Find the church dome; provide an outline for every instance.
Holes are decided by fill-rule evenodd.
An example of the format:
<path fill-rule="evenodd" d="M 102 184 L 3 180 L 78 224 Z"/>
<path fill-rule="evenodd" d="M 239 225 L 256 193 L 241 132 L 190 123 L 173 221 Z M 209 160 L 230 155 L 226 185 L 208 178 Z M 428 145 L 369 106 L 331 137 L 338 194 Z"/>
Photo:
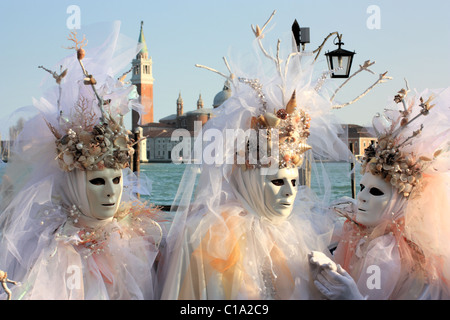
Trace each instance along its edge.
<path fill-rule="evenodd" d="M 230 97 L 232 93 L 230 88 L 230 84 L 228 80 L 225 83 L 222 91 L 216 94 L 213 101 L 213 107 L 216 108 L 220 106 L 222 104 Z"/>

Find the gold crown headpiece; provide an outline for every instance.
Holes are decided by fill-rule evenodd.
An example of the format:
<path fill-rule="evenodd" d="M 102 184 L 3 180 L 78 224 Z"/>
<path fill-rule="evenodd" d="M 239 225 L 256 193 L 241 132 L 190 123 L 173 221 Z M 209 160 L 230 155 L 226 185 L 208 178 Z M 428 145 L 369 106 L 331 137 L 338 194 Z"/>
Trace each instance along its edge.
<path fill-rule="evenodd" d="M 272 145 L 273 130 L 277 130 L 278 142 L 278 154 L 272 154 L 269 147 L 267 151 L 268 155 L 278 160 L 279 168 L 294 168 L 302 165 L 303 161 L 303 154 L 312 147 L 305 143 L 310 134 L 310 117 L 305 111 L 297 107 L 296 94 L 295 90 L 286 106 L 272 112 L 266 111 L 267 105 L 264 95 L 262 91 L 262 87 L 257 80 L 250 80 L 239 77 L 239 81 L 249 84 L 257 93 L 260 100 L 261 100 L 262 112 L 258 117 L 251 117 L 250 128 L 259 131 L 263 130 L 267 139 L 268 146 Z M 246 168 L 254 168 L 260 166 L 252 164 L 251 165 L 247 159 L 246 164 Z"/>
<path fill-rule="evenodd" d="M 59 130 L 47 121 L 48 126 L 56 138 L 56 147 L 58 164 L 63 171 L 70 171 L 74 169 L 85 170 L 101 170 L 105 168 L 122 169 L 128 167 L 130 158 L 134 151 L 132 146 L 135 142 L 128 137 L 130 133 L 123 125 L 123 115 L 113 116 L 110 108 L 112 103 L 111 99 L 104 100 L 97 91 L 95 85 L 97 83 L 94 77 L 86 71 L 82 61 L 85 56 L 85 52 L 83 48 L 86 44 L 84 36 L 82 41 L 77 41 L 76 32 L 72 32 L 69 38 L 76 45 L 67 49 L 76 49 L 77 59 L 84 73 L 83 85 L 91 87 L 93 92 L 89 94 L 79 93 L 78 100 L 73 107 L 69 119 L 64 116 L 58 104 L 58 116 Z M 67 73 L 67 69 L 60 75 L 40 66 L 45 70 L 53 75 L 58 85 Z M 100 117 L 96 109 L 96 103 L 100 112 Z"/>
<path fill-rule="evenodd" d="M 408 90 L 402 89 L 398 93 L 393 100 L 398 104 L 403 103 L 403 110 L 398 110 L 398 116 L 391 120 L 391 126 L 383 133 L 378 133 L 378 142 L 372 144 L 366 149 L 361 169 L 362 173 L 369 171 L 374 175 L 379 175 L 383 179 L 394 187 L 405 197 L 409 197 L 412 191 L 419 187 L 423 171 L 433 159 L 424 155 L 418 156 L 416 152 L 405 150 L 405 146 L 413 144 L 413 140 L 420 135 L 424 127 L 423 122 L 417 130 L 405 134 L 409 125 L 422 116 L 427 116 L 434 105 L 429 105 L 433 98 L 432 96 L 425 101 L 421 96 L 419 105 L 420 109 L 418 114 L 411 118 L 412 109 L 414 105 L 414 100 L 408 107 L 405 100 Z M 431 156 L 434 158 L 440 154 L 438 150 Z"/>

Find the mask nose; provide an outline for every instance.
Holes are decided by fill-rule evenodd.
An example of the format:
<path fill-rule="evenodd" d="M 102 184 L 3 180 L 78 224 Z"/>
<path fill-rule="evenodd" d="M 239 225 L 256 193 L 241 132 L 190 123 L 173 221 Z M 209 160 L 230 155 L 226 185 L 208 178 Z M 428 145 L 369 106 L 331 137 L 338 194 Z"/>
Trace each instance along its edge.
<path fill-rule="evenodd" d="M 109 182 L 106 182 L 105 187 L 105 194 L 107 198 L 109 198 L 113 196 L 114 196 L 115 192 L 114 186 L 112 182 L 111 181 L 107 181 Z"/>
<path fill-rule="evenodd" d="M 287 178 L 284 182 L 283 188 L 282 193 L 283 191 L 283 195 L 288 197 L 293 195 L 295 190 L 295 186 L 293 186 L 291 180 L 287 180 Z"/>
<path fill-rule="evenodd" d="M 357 200 L 364 203 L 367 202 L 368 198 L 367 200 L 367 195 L 366 188 L 363 189 L 363 190 L 359 192 L 357 196 Z"/>

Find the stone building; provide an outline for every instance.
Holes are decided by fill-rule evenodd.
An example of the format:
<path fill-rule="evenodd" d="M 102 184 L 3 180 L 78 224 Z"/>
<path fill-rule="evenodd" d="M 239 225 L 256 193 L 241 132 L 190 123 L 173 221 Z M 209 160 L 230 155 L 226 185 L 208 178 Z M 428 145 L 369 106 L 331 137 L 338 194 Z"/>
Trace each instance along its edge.
<path fill-rule="evenodd" d="M 147 137 L 146 158 L 145 162 L 168 162 L 172 161 L 171 157 L 173 147 L 179 143 L 180 140 L 172 141 L 173 132 L 178 129 L 183 129 L 187 131 L 191 138 L 191 146 L 195 145 L 194 144 L 195 123 L 201 123 L 202 127 L 213 115 L 213 110 L 221 105 L 227 99 L 231 96 L 231 91 L 227 82 L 221 91 L 216 94 L 213 103 L 213 108 L 205 108 L 203 99 L 200 94 L 197 102 L 196 109 L 184 113 L 184 102 L 180 91 L 176 104 L 176 112 L 159 120 L 159 123 L 151 123 L 142 125 L 143 135 Z"/>
<path fill-rule="evenodd" d="M 364 150 L 373 143 L 377 141 L 377 139 L 374 135 L 370 133 L 370 128 L 364 127 L 359 125 L 351 124 L 343 125 L 345 140 L 350 148 L 350 143 L 353 148 L 353 152 L 354 156 L 358 159 L 362 158 L 364 155 Z"/>

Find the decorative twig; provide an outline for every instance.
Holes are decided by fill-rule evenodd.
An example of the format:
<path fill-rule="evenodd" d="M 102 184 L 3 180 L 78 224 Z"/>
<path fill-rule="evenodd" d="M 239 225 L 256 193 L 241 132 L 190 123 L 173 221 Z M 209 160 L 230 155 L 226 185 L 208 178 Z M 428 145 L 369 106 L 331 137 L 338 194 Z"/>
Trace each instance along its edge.
<path fill-rule="evenodd" d="M 285 68 L 285 77 L 287 77 L 288 66 L 292 57 L 299 55 L 301 55 L 304 53 L 300 52 L 294 52 L 290 53 L 286 61 Z"/>
<path fill-rule="evenodd" d="M 276 65 L 278 63 L 277 59 L 273 57 L 269 54 L 268 54 L 263 45 L 261 41 L 261 37 L 258 37 L 258 44 L 264 55 L 271 60 L 275 62 Z"/>
<path fill-rule="evenodd" d="M 251 25 L 251 27 L 257 39 L 258 43 L 259 46 L 265 56 L 271 60 L 273 60 L 277 66 L 277 70 L 279 70 L 279 66 L 281 63 L 281 59 L 280 61 L 279 54 L 281 41 L 279 40 L 278 39 L 277 48 L 277 54 L 276 58 L 270 55 L 265 49 L 261 41 L 264 37 L 264 36 L 263 32 L 267 25 L 271 20 L 275 14 L 277 10 L 274 10 L 269 18 L 264 25 L 262 29 L 261 30 L 257 24 L 255 29 L 253 25 Z M 282 75 L 280 70 L 280 75 Z"/>
<path fill-rule="evenodd" d="M 277 86 L 281 89 L 283 104 L 285 104 L 284 100 L 285 98 L 285 83 L 288 69 L 288 65 L 290 61 L 293 56 L 300 53 L 291 53 L 288 58 L 284 67 L 284 73 L 282 70 L 282 64 L 283 60 L 280 58 L 280 54 L 281 40 L 278 38 L 277 45 L 276 57 L 271 56 L 265 49 L 261 41 L 264 37 L 263 31 L 268 24 L 276 13 L 274 10 L 273 12 L 267 21 L 261 30 L 257 24 L 256 29 L 251 25 L 253 31 L 257 39 L 258 44 L 262 52 L 267 58 L 271 60 L 275 63 L 276 69 L 282 81 L 282 84 Z"/>
<path fill-rule="evenodd" d="M 45 118 L 44 116 L 43 118 L 50 130 L 57 139 L 60 139 L 62 137 L 60 133 L 57 131 L 55 127 L 48 122 Z"/>
<path fill-rule="evenodd" d="M 227 79 L 230 79 L 230 77 L 216 70 L 206 66 L 197 64 L 195 66 L 199 68 L 202 68 L 213 72 L 218 74 L 223 77 Z"/>
<path fill-rule="evenodd" d="M 322 43 L 318 48 L 313 51 L 313 53 L 315 53 L 317 52 L 316 56 L 314 60 L 315 63 L 317 59 L 327 40 L 333 35 L 337 35 L 339 38 L 339 33 L 336 31 L 331 33 L 324 39 Z"/>
<path fill-rule="evenodd" d="M 406 97 L 410 90 L 409 91 L 409 86 L 407 81 L 405 78 L 406 88 L 407 89 L 401 89 L 398 93 L 394 98 L 394 101 L 397 103 L 402 102 L 403 108 L 404 109 L 403 116 L 406 117 L 409 113 L 408 108 L 406 105 L 405 97 Z"/>
<path fill-rule="evenodd" d="M 257 38 L 261 37 L 262 39 L 264 36 L 263 32 L 266 27 L 268 24 L 272 19 L 276 12 L 276 10 L 274 10 L 269 18 L 263 26 L 261 30 L 258 25 L 256 25 L 256 29 L 252 24 L 251 26 L 252 30 Z"/>
<path fill-rule="evenodd" d="M 410 91 L 408 82 L 406 78 L 404 78 L 406 86 L 406 90 L 409 92 Z"/>
<path fill-rule="evenodd" d="M 66 69 L 59 74 L 48 69 L 42 66 L 38 66 L 38 68 L 40 68 L 46 71 L 51 74 L 56 81 L 57 84 L 60 84 L 62 79 L 67 75 L 67 69 Z M 61 68 L 62 70 L 62 65 Z"/>
<path fill-rule="evenodd" d="M 410 91 L 407 79 L 405 77 L 404 81 L 405 79 L 406 89 L 404 95 L 406 96 L 409 91 Z M 404 107 L 404 109 L 406 112 L 408 108 L 406 107 L 406 103 L 404 99 L 402 99 L 402 103 Z"/>
<path fill-rule="evenodd" d="M 436 105 L 430 105 L 430 103 L 434 98 L 432 94 L 424 103 L 422 96 L 420 99 L 420 103 L 421 102 L 419 106 L 422 108 L 419 113 L 415 117 L 401 125 L 398 129 L 393 132 L 392 135 L 395 136 L 398 132 L 421 116 L 425 116 L 429 114 L 429 110 L 430 110 Z M 422 126 L 421 129 L 413 132 L 413 137 L 420 133 L 422 129 Z M 409 137 L 407 140 L 403 142 L 400 146 L 410 139 Z"/>
<path fill-rule="evenodd" d="M 228 76 L 221 72 L 209 67 L 202 65 L 197 64 L 195 65 L 196 67 L 205 69 L 213 72 L 216 73 L 230 81 L 234 79 L 234 77 L 235 77 L 227 60 L 224 56 L 223 58 L 224 62 L 230 74 L 229 76 Z"/>
<path fill-rule="evenodd" d="M 72 49 L 76 49 L 77 51 L 80 49 L 81 49 L 86 46 L 88 42 L 85 37 L 85 35 L 83 35 L 83 39 L 80 41 L 78 41 L 77 37 L 77 33 L 76 31 L 72 31 L 69 36 L 68 39 L 68 40 L 73 41 L 75 45 L 71 47 L 65 47 L 65 48 L 70 50 Z"/>
<path fill-rule="evenodd" d="M 406 139 L 400 144 L 397 147 L 399 148 L 404 145 L 410 140 L 422 132 L 424 126 L 423 125 L 422 123 L 420 128 L 421 129 L 419 129 L 415 131 L 413 131 L 413 134 Z M 414 118 L 411 122 L 416 119 L 420 116 L 420 114 Z"/>
<path fill-rule="evenodd" d="M 366 60 L 362 66 L 360 64 L 360 69 L 354 73 L 344 82 L 336 89 L 333 95 L 330 99 L 330 101 L 331 103 L 334 99 L 338 91 L 342 89 L 353 77 L 359 73 L 364 70 L 374 74 L 374 72 L 367 68 L 371 66 L 376 63 L 374 62 L 370 62 L 370 60 Z"/>
<path fill-rule="evenodd" d="M 82 48 L 87 45 L 87 41 L 84 35 L 82 40 L 80 42 L 77 38 L 77 31 L 72 31 L 68 39 L 68 40 L 72 41 L 76 44 L 72 47 L 68 47 L 65 49 L 76 49 L 77 54 L 77 58 L 82 69 L 83 73 L 85 77 L 84 84 L 91 86 L 98 101 L 98 105 L 101 111 L 101 116 L 100 121 L 103 122 L 105 121 L 105 112 L 103 106 L 103 99 L 99 95 L 95 87 L 96 81 L 93 76 L 88 73 L 84 66 L 82 61 L 85 56 L 85 50 Z"/>
<path fill-rule="evenodd" d="M 230 78 L 233 79 L 234 77 L 234 75 L 232 71 L 226 58 L 227 57 L 223 57 L 224 62 L 230 74 Z"/>
<path fill-rule="evenodd" d="M 134 67 L 131 68 L 127 71 L 122 74 L 118 79 L 119 81 L 123 83 L 127 75 L 132 71 Z"/>
<path fill-rule="evenodd" d="M 392 79 L 392 77 L 390 77 L 386 76 L 387 72 L 386 72 L 382 74 L 381 73 L 378 80 L 364 92 L 353 100 L 341 105 L 336 105 L 331 108 L 335 109 L 339 109 L 347 106 L 357 101 L 363 97 L 369 92 L 377 85 L 385 82 Z"/>
<path fill-rule="evenodd" d="M 67 71 L 69 70 L 66 69 L 59 74 L 46 68 L 42 66 L 38 66 L 38 68 L 40 68 L 46 71 L 52 75 L 59 87 L 59 94 L 57 102 L 58 112 L 58 113 L 60 117 L 62 112 L 60 109 L 61 88 L 60 83 L 61 85 L 61 80 L 67 75 Z M 62 70 L 62 66 L 60 66 L 60 71 Z"/>

